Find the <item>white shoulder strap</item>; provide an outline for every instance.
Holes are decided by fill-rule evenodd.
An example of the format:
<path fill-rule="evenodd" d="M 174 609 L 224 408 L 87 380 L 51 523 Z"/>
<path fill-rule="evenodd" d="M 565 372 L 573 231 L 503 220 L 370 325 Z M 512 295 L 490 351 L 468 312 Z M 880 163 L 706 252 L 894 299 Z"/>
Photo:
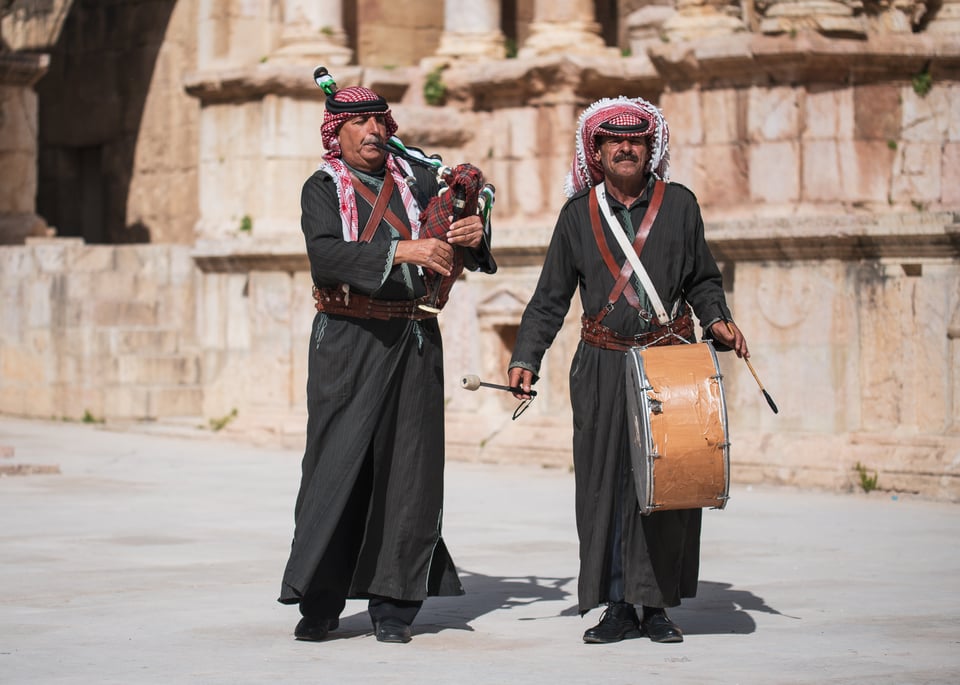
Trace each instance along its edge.
<path fill-rule="evenodd" d="M 665 326 L 671 319 L 667 314 L 662 302 L 650 278 L 618 220 L 613 216 L 606 198 L 605 184 L 602 182 L 595 186 L 599 208 L 618 243 L 634 270 L 654 309 L 660 324 Z"/>

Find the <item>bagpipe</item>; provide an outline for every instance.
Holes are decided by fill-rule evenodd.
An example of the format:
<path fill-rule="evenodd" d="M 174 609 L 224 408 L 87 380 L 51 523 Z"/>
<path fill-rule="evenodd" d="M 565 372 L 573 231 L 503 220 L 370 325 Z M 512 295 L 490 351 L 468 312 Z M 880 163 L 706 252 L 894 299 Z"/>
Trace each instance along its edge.
<path fill-rule="evenodd" d="M 486 182 L 480 169 L 468 163 L 459 164 L 452 167 L 445 165 L 439 154 L 428 155 L 421 149 L 405 145 L 396 135 L 377 145 L 384 151 L 407 162 L 435 172 L 439 188 L 437 195 L 429 199 L 421 213 L 419 237 L 444 240 L 451 224 L 461 218 L 475 214 L 480 216 L 484 226 L 481 244 L 472 250 L 454 246 L 454 261 L 450 275 L 444 276 L 424 268 L 424 276 L 428 292 L 428 302 L 419 305 L 421 309 L 437 314 L 446 303 L 453 285 L 468 262 L 471 267 L 491 274 L 496 272 L 497 266 L 490 250 L 491 228 L 490 218 L 495 199 L 495 186 Z M 337 84 L 324 66 L 318 66 L 314 72 L 314 80 L 329 98 L 337 92 Z M 411 176 L 406 180 L 409 186 L 415 186 L 415 179 Z"/>

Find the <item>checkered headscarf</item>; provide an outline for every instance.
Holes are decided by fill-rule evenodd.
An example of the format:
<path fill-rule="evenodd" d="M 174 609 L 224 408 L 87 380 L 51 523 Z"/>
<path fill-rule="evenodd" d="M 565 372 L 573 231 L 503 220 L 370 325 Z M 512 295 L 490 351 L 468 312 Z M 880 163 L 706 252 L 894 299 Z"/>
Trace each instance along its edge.
<path fill-rule="evenodd" d="M 596 141 L 597 136 L 647 137 L 650 153 L 647 171 L 664 181 L 669 180 L 669 130 L 661 111 L 645 99 L 620 96 L 616 98 L 603 98 L 590 105 L 580 116 L 576 136 L 576 150 L 573 162 L 564 184 L 564 191 L 567 197 L 571 197 L 582 189 L 594 186 L 603 180 L 602 166 L 594 157 L 597 150 Z M 645 131 L 638 133 L 636 129 L 645 125 Z M 609 125 L 610 129 L 600 128 Z M 620 132 L 618 128 L 628 129 Z"/>
<path fill-rule="evenodd" d="M 378 114 L 385 117 L 387 139 L 395 134 L 398 128 L 385 99 L 370 89 L 358 86 L 341 89 L 327 98 L 321 132 L 323 145 L 328 150 L 319 168 L 327 173 L 335 181 L 340 209 L 343 240 L 356 242 L 359 233 L 358 214 L 355 195 L 349 171 L 341 158 L 342 152 L 338 138 L 339 127 L 349 119 L 367 114 Z M 413 172 L 405 161 L 388 154 L 384 157 L 386 169 L 392 176 L 402 198 L 413 237 L 419 238 L 420 217 L 421 209 L 405 181 Z"/>
<path fill-rule="evenodd" d="M 398 128 L 385 99 L 372 90 L 359 86 L 355 86 L 337 90 L 333 96 L 327 98 L 321 132 L 323 145 L 329 151 L 325 156 L 340 157 L 341 151 L 337 135 L 341 125 L 349 119 L 367 114 L 378 114 L 384 116 L 387 130 L 387 138 L 393 136 Z"/>

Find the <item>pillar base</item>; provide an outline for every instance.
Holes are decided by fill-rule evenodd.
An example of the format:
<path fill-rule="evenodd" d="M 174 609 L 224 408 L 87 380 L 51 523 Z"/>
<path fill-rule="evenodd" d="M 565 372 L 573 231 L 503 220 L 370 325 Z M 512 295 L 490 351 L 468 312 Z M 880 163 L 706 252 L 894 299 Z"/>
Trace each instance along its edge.
<path fill-rule="evenodd" d="M 436 56 L 454 59 L 503 59 L 506 55 L 504 36 L 499 30 L 485 33 L 444 32 Z"/>
<path fill-rule="evenodd" d="M 618 55 L 620 50 L 606 46 L 599 32 L 599 25 L 594 22 L 535 22 L 530 25 L 531 34 L 517 54 L 522 58 L 549 54 Z"/>

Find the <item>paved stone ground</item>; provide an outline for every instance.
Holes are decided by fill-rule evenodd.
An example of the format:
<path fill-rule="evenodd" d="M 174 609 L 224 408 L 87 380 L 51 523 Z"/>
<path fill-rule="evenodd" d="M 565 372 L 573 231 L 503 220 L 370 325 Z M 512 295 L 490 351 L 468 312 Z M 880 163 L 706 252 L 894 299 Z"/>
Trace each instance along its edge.
<path fill-rule="evenodd" d="M 733 487 L 728 508 L 705 513 L 700 595 L 670 613 L 687 635 L 684 644 L 660 645 L 641 638 L 612 645 L 584 645 L 580 635 L 599 618 L 600 609 L 578 618 L 575 601 L 577 565 L 572 473 L 518 465 L 448 464 L 445 535 L 468 594 L 461 598 L 428 599 L 407 646 L 376 643 L 362 602 L 349 602 L 336 637 L 320 644 L 292 640 L 297 609 L 274 602 L 289 543 L 300 456 L 296 451 L 255 448 L 199 431 L 173 436 L 146 430 L 0 418 L 0 445 L 9 448 L 0 463 L 37 466 L 0 480 L 0 683 L 405 683 L 436 684 L 859 683 L 960 683 L 960 505 L 880 494 L 837 494 L 762 487 Z"/>

